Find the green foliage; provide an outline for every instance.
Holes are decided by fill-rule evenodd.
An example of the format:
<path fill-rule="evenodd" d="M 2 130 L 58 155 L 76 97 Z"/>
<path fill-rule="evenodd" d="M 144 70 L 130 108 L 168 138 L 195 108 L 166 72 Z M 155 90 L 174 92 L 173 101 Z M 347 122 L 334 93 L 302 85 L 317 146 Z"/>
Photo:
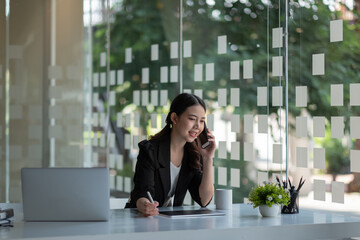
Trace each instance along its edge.
<path fill-rule="evenodd" d="M 271 183 L 270 184 L 266 184 L 262 186 L 260 185 L 257 186 L 250 191 L 249 197 L 249 201 L 252 202 L 254 208 L 255 208 L 261 205 L 266 205 L 270 207 L 274 204 L 281 204 L 286 206 L 290 203 L 290 198 L 288 192 L 281 187 L 275 184 Z"/>

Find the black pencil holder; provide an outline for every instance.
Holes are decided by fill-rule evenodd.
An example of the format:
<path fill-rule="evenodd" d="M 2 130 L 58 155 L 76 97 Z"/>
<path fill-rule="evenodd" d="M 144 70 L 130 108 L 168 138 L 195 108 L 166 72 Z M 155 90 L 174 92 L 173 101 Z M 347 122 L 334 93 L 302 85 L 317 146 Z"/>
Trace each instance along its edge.
<path fill-rule="evenodd" d="M 288 206 L 283 206 L 281 212 L 283 214 L 294 214 L 299 213 L 299 192 L 297 191 L 292 191 L 294 192 L 290 192 L 290 202 Z"/>

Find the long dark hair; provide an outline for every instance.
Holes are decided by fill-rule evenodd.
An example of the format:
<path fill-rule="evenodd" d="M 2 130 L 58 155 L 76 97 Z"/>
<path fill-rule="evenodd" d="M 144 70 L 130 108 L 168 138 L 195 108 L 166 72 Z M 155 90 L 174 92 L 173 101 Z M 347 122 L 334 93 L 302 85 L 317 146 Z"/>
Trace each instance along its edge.
<path fill-rule="evenodd" d="M 187 93 L 182 93 L 175 97 L 171 104 L 169 113 L 166 118 L 166 126 L 158 133 L 150 137 L 150 140 L 156 140 L 160 139 L 166 135 L 170 135 L 172 123 L 171 119 L 171 115 L 174 111 L 179 117 L 189 107 L 197 105 L 201 105 L 206 113 L 206 107 L 204 101 L 196 95 Z M 201 155 L 196 146 L 195 147 L 195 141 L 191 143 L 186 143 L 189 156 L 189 166 L 194 170 L 201 170 L 201 162 L 200 164 Z"/>

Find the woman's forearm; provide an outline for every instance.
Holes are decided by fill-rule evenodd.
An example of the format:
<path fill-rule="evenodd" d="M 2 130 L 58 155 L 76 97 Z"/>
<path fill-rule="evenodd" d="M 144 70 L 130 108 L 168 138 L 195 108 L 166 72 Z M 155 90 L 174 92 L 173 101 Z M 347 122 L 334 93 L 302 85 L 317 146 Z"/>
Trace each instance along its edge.
<path fill-rule="evenodd" d="M 213 177 L 212 168 L 213 163 L 213 159 L 204 159 L 203 164 L 203 173 L 201 183 L 199 187 L 199 193 L 202 205 L 203 206 L 207 205 L 211 199 L 214 193 Z"/>

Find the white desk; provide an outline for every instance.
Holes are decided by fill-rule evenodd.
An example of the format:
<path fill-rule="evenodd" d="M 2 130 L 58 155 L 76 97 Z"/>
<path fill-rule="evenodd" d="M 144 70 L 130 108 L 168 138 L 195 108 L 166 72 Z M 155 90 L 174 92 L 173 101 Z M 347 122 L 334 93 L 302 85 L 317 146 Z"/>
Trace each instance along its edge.
<path fill-rule="evenodd" d="M 169 239 L 173 240 L 212 239 L 267 239 L 342 239 L 346 237 L 360 237 L 360 217 L 320 211 L 300 210 L 300 214 L 282 215 L 272 218 L 263 218 L 259 215 L 258 210 L 249 205 L 241 204 L 235 204 L 232 211 L 224 211 L 227 215 L 221 216 L 180 219 L 171 219 L 159 216 L 146 218 L 140 216 L 134 211 L 127 209 L 111 210 L 111 218 L 109 222 L 24 222 L 20 204 L 2 204 L 1 208 L 10 207 L 15 209 L 14 228 L 0 228 L 0 239 L 37 239 L 41 238 L 52 239 L 134 239 Z M 184 207 L 188 209 L 199 207 Z M 215 208 L 211 205 L 210 209 Z"/>

